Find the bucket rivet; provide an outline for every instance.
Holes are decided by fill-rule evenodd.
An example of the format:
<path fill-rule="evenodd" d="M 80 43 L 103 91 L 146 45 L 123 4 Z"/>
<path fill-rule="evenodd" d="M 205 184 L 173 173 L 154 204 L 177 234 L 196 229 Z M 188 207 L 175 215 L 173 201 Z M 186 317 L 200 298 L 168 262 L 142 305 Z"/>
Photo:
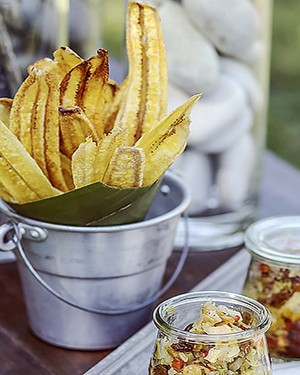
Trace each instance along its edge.
<path fill-rule="evenodd" d="M 166 195 L 170 194 L 170 190 L 171 191 L 169 186 L 167 185 L 162 185 L 160 191 L 161 189 L 161 193 L 164 195 Z"/>
<path fill-rule="evenodd" d="M 33 230 L 30 231 L 30 236 L 34 238 L 38 238 L 39 237 L 39 233 L 37 231 Z"/>

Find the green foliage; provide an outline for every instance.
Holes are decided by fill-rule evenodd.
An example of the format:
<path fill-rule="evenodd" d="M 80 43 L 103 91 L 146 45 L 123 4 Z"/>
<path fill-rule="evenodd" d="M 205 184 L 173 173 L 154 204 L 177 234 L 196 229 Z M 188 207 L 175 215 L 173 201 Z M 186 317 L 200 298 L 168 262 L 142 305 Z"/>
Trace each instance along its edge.
<path fill-rule="evenodd" d="M 300 7 L 300 0 L 274 0 L 274 15 L 273 40 L 271 70 L 271 91 L 269 115 L 268 142 L 268 147 L 276 153 L 299 168 L 300 168 L 299 140 L 300 138 L 300 38 L 300 25 L 299 21 Z"/>

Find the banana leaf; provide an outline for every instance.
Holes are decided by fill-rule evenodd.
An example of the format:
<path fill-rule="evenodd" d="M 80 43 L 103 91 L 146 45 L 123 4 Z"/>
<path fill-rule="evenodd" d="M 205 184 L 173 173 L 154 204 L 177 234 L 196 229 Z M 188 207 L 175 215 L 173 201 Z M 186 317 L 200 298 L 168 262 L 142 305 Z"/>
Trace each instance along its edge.
<path fill-rule="evenodd" d="M 77 189 L 71 191 L 58 196 L 29 203 L 23 204 L 9 204 L 17 213 L 23 216 L 45 222 L 65 225 L 82 226 L 90 225 L 95 226 L 106 226 L 126 224 L 143 220 L 160 185 L 160 180 L 150 186 L 135 188 L 120 189 L 108 186 L 99 182 Z"/>

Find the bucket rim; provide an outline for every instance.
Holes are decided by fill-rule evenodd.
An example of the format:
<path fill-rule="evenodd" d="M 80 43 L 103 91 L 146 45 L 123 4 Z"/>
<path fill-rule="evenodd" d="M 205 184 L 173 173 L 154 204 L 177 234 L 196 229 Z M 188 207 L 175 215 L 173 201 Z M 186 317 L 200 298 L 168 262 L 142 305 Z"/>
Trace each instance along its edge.
<path fill-rule="evenodd" d="M 46 229 L 67 232 L 94 233 L 100 232 L 107 233 L 140 229 L 158 224 L 171 219 L 182 214 L 188 207 L 191 201 L 191 196 L 188 188 L 181 177 L 171 171 L 165 173 L 162 181 L 162 185 L 165 178 L 175 181 L 182 191 L 183 197 L 181 202 L 173 209 L 161 215 L 145 220 L 134 223 L 125 224 L 109 226 L 75 226 L 59 224 L 50 223 L 28 218 L 18 214 L 4 201 L 0 198 L 0 211 L 4 213 L 9 218 L 13 218 L 19 222 Z"/>

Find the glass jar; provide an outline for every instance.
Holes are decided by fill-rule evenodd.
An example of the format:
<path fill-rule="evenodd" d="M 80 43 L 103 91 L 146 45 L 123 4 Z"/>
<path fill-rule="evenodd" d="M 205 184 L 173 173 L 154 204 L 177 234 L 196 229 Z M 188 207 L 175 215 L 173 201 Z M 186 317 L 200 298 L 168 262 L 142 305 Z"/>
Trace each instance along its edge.
<path fill-rule="evenodd" d="M 273 316 L 273 322 L 267 336 L 270 352 L 272 355 L 286 358 L 300 358 L 300 216 L 280 217 L 263 219 L 253 224 L 246 230 L 245 243 L 247 250 L 251 253 L 252 257 L 244 287 L 244 294 L 264 304 L 271 312 Z"/>
<path fill-rule="evenodd" d="M 258 195 L 266 128 L 266 119 L 268 100 L 272 4 L 272 0 L 144 0 L 158 7 L 161 18 L 166 47 L 169 79 L 169 111 L 181 104 L 190 96 L 199 92 L 203 93 L 202 99 L 198 102 L 192 112 L 191 130 L 186 151 L 174 164 L 174 168 L 184 177 L 192 192 L 192 203 L 189 209 L 190 223 L 190 246 L 210 250 L 224 249 L 242 244 L 244 228 L 253 220 L 258 203 Z M 184 236 L 180 234 L 177 241 L 182 242 Z"/>
<path fill-rule="evenodd" d="M 202 375 L 214 373 L 228 375 L 229 373 L 271 375 L 270 365 L 265 334 L 270 325 L 270 316 L 268 310 L 259 303 L 241 295 L 231 293 L 213 292 L 198 292 L 185 294 L 174 297 L 160 304 L 155 310 L 153 316 L 154 322 L 159 330 L 149 368 L 149 375 Z M 199 312 L 208 301 L 212 301 L 217 307 L 225 306 L 235 314 L 239 314 L 251 328 L 228 334 L 197 334 L 189 331 L 191 324 L 199 320 Z"/>

